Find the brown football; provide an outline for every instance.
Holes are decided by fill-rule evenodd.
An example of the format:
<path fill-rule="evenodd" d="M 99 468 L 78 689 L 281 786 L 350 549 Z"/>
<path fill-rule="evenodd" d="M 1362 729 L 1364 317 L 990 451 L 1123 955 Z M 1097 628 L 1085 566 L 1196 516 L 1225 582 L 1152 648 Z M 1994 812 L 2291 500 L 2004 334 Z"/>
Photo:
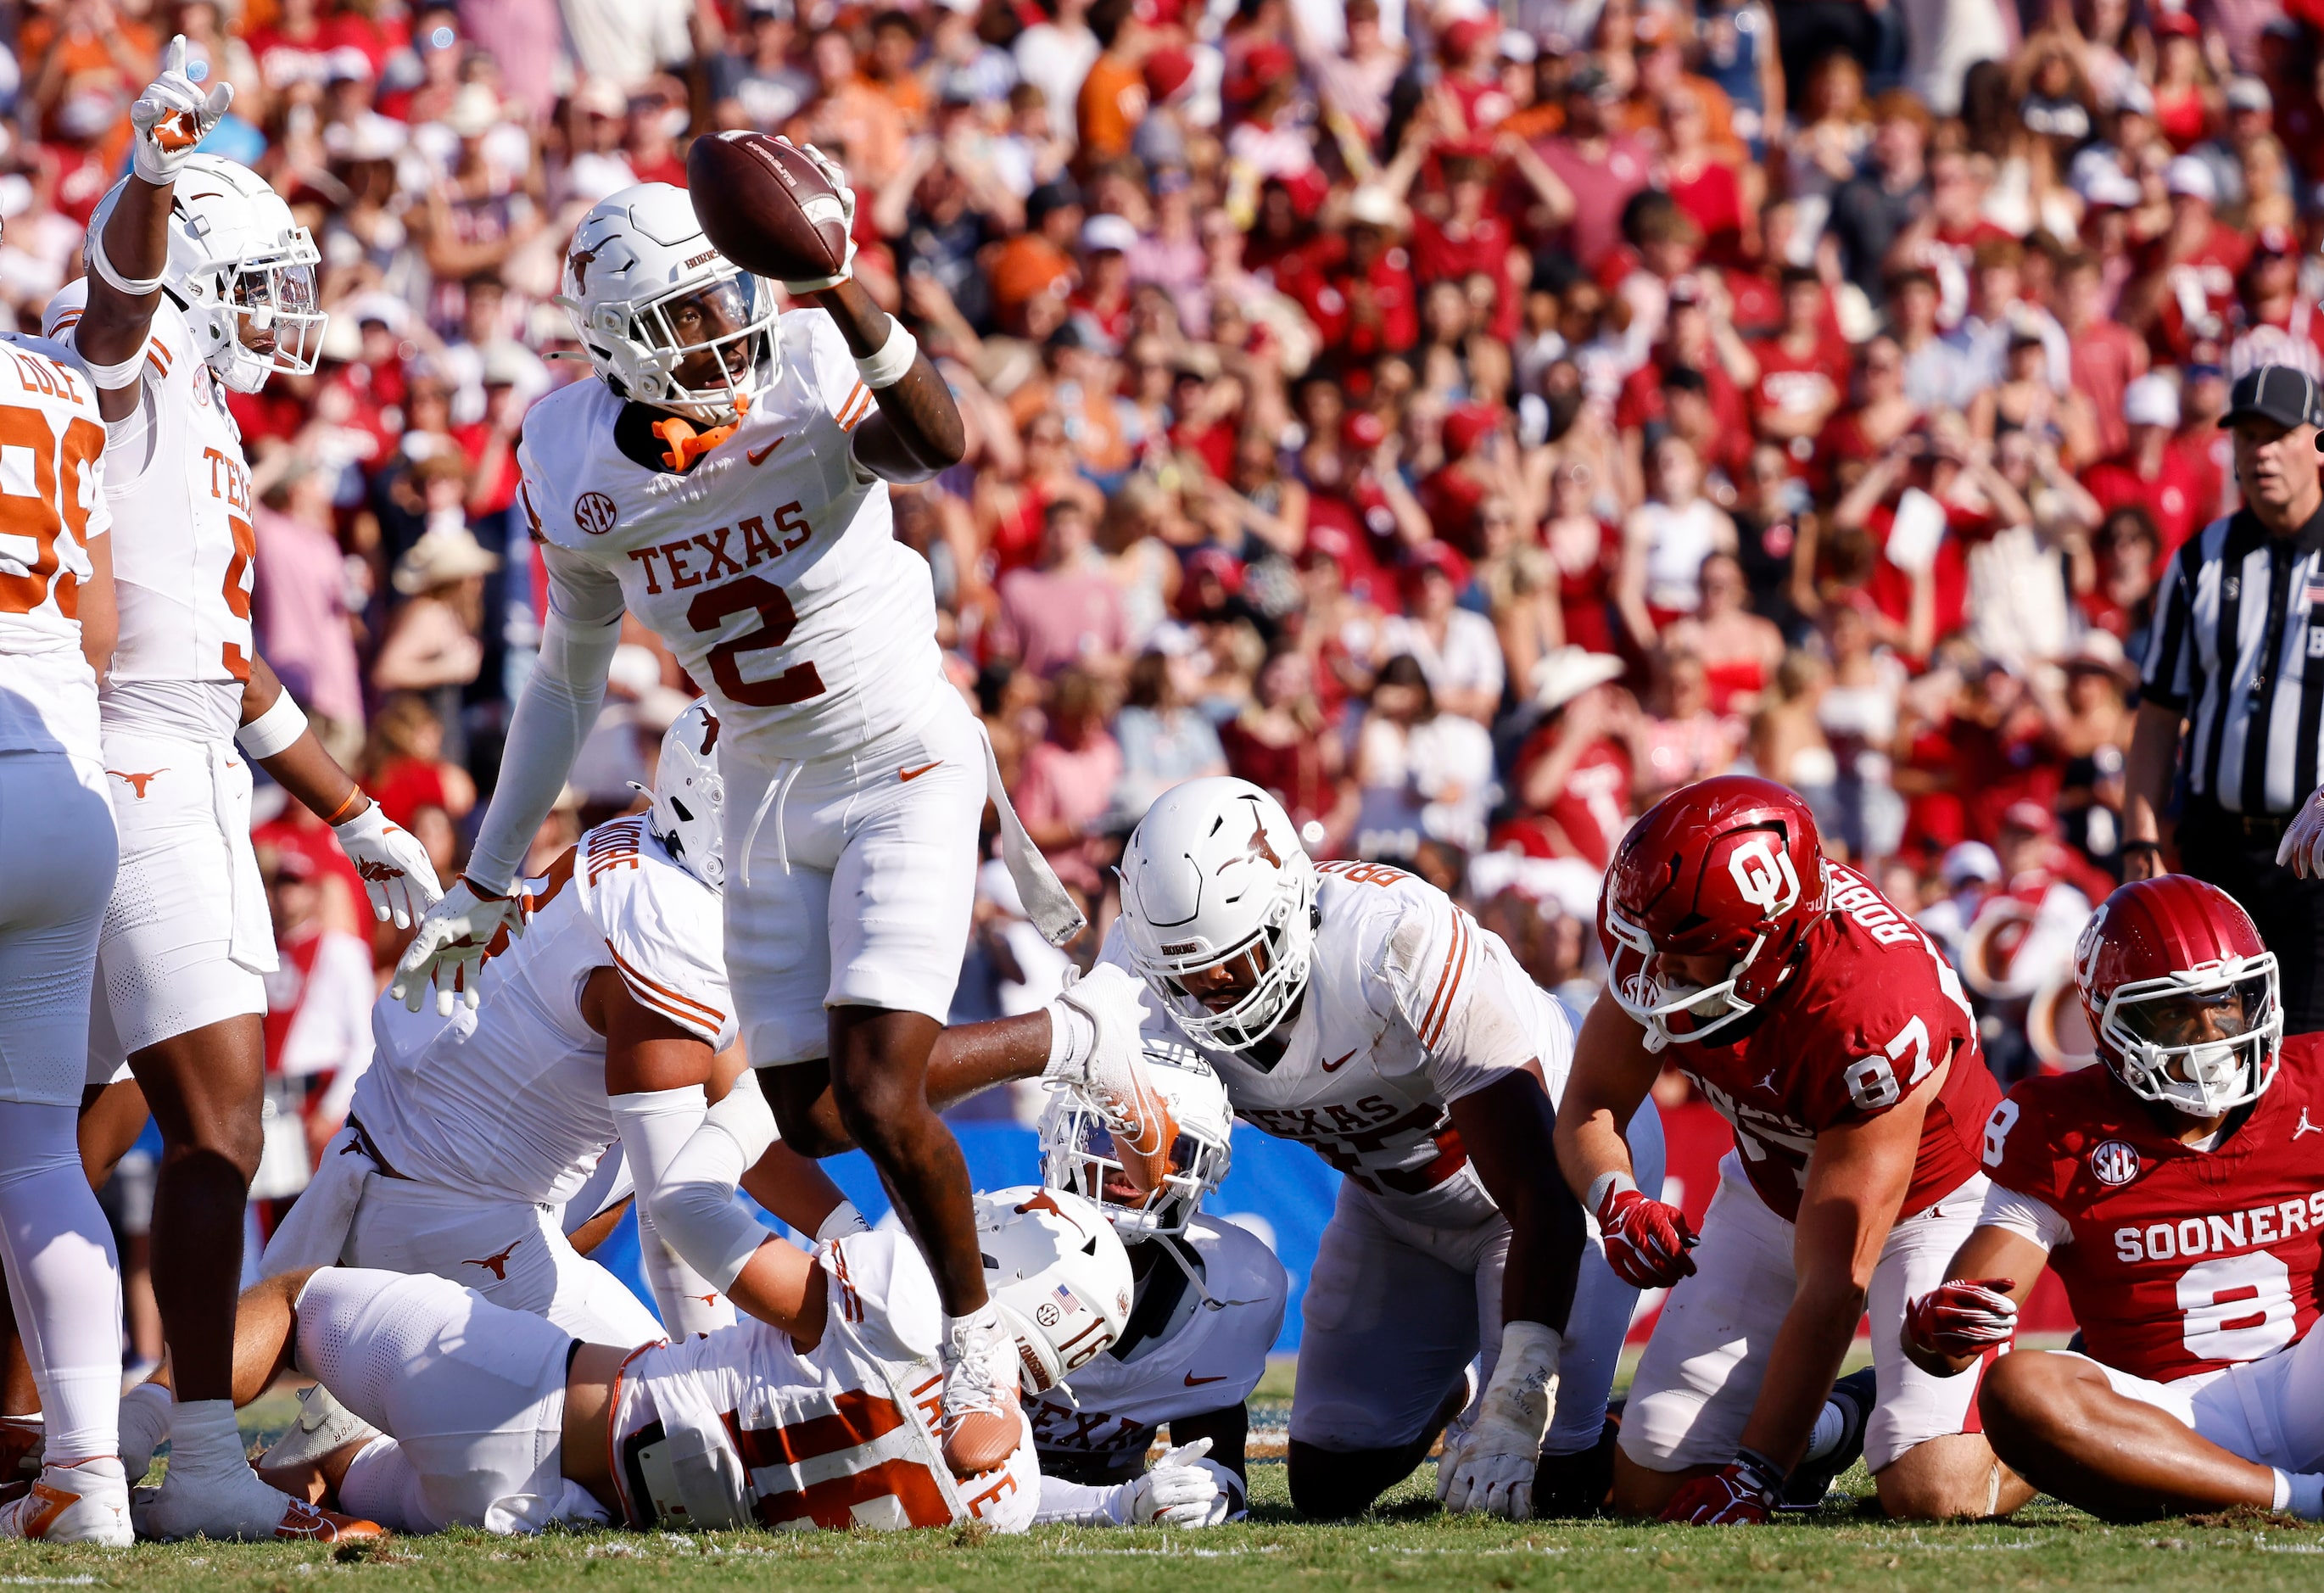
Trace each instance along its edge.
<path fill-rule="evenodd" d="M 747 130 L 696 139 L 687 158 L 689 191 L 697 217 L 709 242 L 728 259 L 752 273 L 780 281 L 832 276 L 844 267 L 848 243 L 843 198 L 809 157 L 786 141 Z"/>

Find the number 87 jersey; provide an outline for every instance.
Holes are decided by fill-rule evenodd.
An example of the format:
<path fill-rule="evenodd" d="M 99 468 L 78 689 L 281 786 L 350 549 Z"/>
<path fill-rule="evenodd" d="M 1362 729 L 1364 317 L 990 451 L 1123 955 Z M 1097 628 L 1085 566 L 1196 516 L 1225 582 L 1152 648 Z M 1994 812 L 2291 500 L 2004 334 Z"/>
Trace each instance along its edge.
<path fill-rule="evenodd" d="M 945 689 L 928 565 L 894 539 L 887 485 L 854 463 L 850 434 L 874 409 L 836 324 L 820 308 L 788 311 L 776 325 L 780 367 L 732 429 L 680 474 L 669 454 L 716 437 L 618 395 L 601 379 L 576 382 L 546 397 L 528 413 L 518 454 L 522 474 L 519 501 L 532 536 L 548 546 L 557 602 L 586 605 L 575 619 L 607 619 L 618 603 L 659 634 L 715 700 L 718 718 L 761 760 L 827 758 L 920 722 Z"/>

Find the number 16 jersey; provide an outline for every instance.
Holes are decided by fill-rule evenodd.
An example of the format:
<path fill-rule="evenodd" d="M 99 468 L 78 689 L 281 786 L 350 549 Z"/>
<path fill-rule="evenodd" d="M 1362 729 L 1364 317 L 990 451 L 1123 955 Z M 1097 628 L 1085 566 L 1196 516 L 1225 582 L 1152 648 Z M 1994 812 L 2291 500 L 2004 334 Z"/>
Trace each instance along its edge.
<path fill-rule="evenodd" d="M 720 721 L 761 760 L 812 760 L 844 753 L 881 735 L 911 729 L 948 689 L 936 641 L 932 576 L 925 560 L 895 541 L 885 483 L 853 462 L 851 432 L 874 411 L 837 325 L 820 308 L 788 311 L 779 318 L 778 378 L 755 397 L 731 435 L 680 474 L 640 465 L 619 446 L 614 433 L 627 403 L 600 379 L 577 382 L 544 398 L 527 416 L 518 456 L 523 475 L 519 500 L 533 535 L 576 557 L 581 567 L 603 577 L 599 590 L 579 594 L 581 621 L 608 619 L 618 602 L 669 643 L 688 672 L 713 697 Z M 552 560 L 556 602 L 576 603 L 574 557 Z"/>

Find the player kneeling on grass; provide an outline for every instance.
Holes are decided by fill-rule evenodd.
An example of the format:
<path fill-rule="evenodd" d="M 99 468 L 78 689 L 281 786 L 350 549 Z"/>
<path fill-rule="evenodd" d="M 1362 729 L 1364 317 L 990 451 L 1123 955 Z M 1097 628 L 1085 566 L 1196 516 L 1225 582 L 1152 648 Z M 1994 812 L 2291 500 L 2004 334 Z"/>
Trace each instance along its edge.
<path fill-rule="evenodd" d="M 237 1322 L 234 1395 L 248 1404 L 288 1367 L 318 1380 L 346 1409 L 329 1424 L 295 1428 L 258 1463 L 273 1485 L 412 1533 L 466 1525 L 512 1533 L 563 1523 L 657 1527 L 922 1527 L 977 1521 L 1003 1532 L 1030 1525 L 1040 1494 L 1030 1425 L 1019 1413 L 1019 1441 L 1001 1466 L 956 1478 L 940 1446 L 942 1311 L 928 1268 L 905 1235 L 856 1231 L 807 1251 L 770 1236 L 752 1257 L 733 1296 L 749 1320 L 683 1342 L 637 1348 L 581 1341 L 540 1316 L 507 1310 L 446 1279 L 340 1267 L 283 1275 L 244 1293 Z M 1010 1333 L 1029 1393 L 1045 1392 L 1115 1340 L 1130 1305 L 1130 1265 L 1102 1214 L 1078 1197 L 1025 1187 L 976 1197 L 975 1223 L 990 1291 Z"/>
<path fill-rule="evenodd" d="M 2104 1066 L 2022 1082 L 1989 1117 L 1983 1156 L 1993 1181 L 1979 1223 L 1950 1266 L 1948 1283 L 1912 1302 L 1904 1328 L 1906 1352 L 1938 1375 L 1959 1376 L 2014 1335 L 2017 1309 L 2046 1265 L 2057 1269 L 2084 1336 L 2084 1352 L 2015 1350 L 1987 1364 L 1978 1399 L 1987 1434 L 1999 1457 L 2044 1491 L 2104 1518 L 2130 1519 L 2249 1505 L 2324 1517 L 2324 1335 L 2312 1333 L 2324 1219 L 2324 1158 L 2302 1143 L 2324 1116 L 2324 1036 L 2283 1036 L 2276 964 L 2244 909 L 2218 888 L 2177 874 L 2122 886 L 2093 916 L 2078 947 L 2077 979 Z"/>
<path fill-rule="evenodd" d="M 1145 1524 L 1202 1526 L 1240 1517 L 1246 1509 L 1247 1398 L 1260 1379 L 1282 1322 L 1289 1285 L 1284 1268 L 1264 1244 L 1244 1228 L 1199 1214 L 1201 1202 L 1229 1171 L 1231 1110 L 1219 1077 L 1190 1047 L 1149 1041 L 1145 1073 L 1176 1128 L 1163 1182 L 1150 1192 L 1139 1190 L 1106 1117 L 1078 1091 L 1060 1089 L 1040 1118 L 1039 1135 L 1046 1185 L 1082 1194 L 1100 1206 L 1126 1246 L 1136 1284 L 1128 1321 L 1113 1345 L 1076 1371 L 1070 1388 L 1045 1394 L 1029 1407 L 1044 1479 L 1039 1521 L 1090 1525 Z M 1172 1448 L 1152 1471 L 1144 1463 L 1158 1427 L 1167 1424 Z"/>

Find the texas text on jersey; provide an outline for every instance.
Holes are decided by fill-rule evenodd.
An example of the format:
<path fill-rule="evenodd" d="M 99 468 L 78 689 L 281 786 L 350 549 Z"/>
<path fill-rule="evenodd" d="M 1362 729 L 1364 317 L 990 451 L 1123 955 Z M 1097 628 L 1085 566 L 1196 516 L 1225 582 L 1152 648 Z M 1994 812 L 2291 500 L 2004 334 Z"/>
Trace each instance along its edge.
<path fill-rule="evenodd" d="M 1534 1072 L 1554 1100 L 1563 1089 L 1572 1051 L 1572 1031 L 1563 1008 L 1531 982 L 1506 945 L 1441 891 L 1409 873 L 1380 863 L 1319 862 L 1314 963 L 1299 1014 L 1286 1027 L 1283 1056 L 1270 1067 L 1242 1052 L 1197 1045 L 1225 1084 L 1238 1117 L 1271 1135 L 1305 1143 L 1397 1214 L 1433 1226 L 1460 1227 L 1480 1221 L 1495 1211 L 1452 1124 L 1446 1102 L 1489 1085 L 1512 1069 Z M 1109 935 L 1101 958 L 1137 972 L 1119 923 Z M 1183 1044 L 1186 1037 L 1157 1009 L 1148 1026 Z"/>
<path fill-rule="evenodd" d="M 1258 1385 L 1282 1323 L 1289 1290 L 1286 1272 L 1261 1240 L 1232 1223 L 1197 1215 L 1181 1235 L 1152 1238 L 1138 1248 L 1175 1246 L 1185 1266 L 1157 1255 L 1140 1278 L 1127 1325 L 1115 1345 L 1074 1372 L 1070 1396 L 1053 1390 L 1028 1407 L 1044 1471 L 1085 1484 L 1116 1483 L 1141 1470 L 1158 1425 L 1241 1404 Z"/>
<path fill-rule="evenodd" d="M 1809 1159 L 1820 1129 L 1885 1112 L 1950 1064 L 1923 1126 L 1913 1181 L 1898 1210 L 1906 1214 L 1923 1210 L 1978 1173 L 1979 1135 L 1999 1093 L 1982 1056 L 1974 1017 L 1955 972 L 1919 928 L 1860 874 L 1827 861 L 1825 908 L 1802 938 L 1795 971 L 1777 999 L 1734 1026 L 1730 1043 L 1706 1040 L 1672 1048 L 1671 1058 L 1735 1129 L 1738 1150 L 1754 1189 L 1775 1214 L 1795 1220 Z"/>
<path fill-rule="evenodd" d="M 2090 1356 L 2108 1366 L 2153 1381 L 2168 1381 L 2266 1356 L 2304 1337 L 2318 1318 L 2317 1274 L 2324 1251 L 2324 1141 L 2303 1143 L 2324 1119 L 2324 1036 L 2286 1036 L 2275 1078 L 2240 1126 L 2209 1151 L 2161 1132 L 2103 1066 L 2024 1081 L 1992 1111 L 1984 1134 L 1984 1161 L 1994 1183 L 1987 1214 L 2052 1248 L 2049 1260 L 2064 1285 Z"/>
<path fill-rule="evenodd" d="M 520 450 L 521 505 L 534 536 L 618 579 L 626 610 L 669 641 L 689 673 L 711 693 L 720 722 L 765 759 L 814 759 L 844 752 L 926 718 L 944 689 L 930 571 L 925 560 L 895 541 L 887 487 L 854 464 L 848 434 L 874 407 L 833 318 L 811 308 L 784 314 L 778 326 L 781 368 L 728 437 L 683 474 L 656 471 L 625 454 L 616 436 L 645 413 L 597 382 L 577 382 L 546 397 L 527 415 Z"/>
<path fill-rule="evenodd" d="M 788 1334 L 753 1319 L 678 1345 L 656 1345 L 637 1352 L 623 1367 L 609 1427 L 616 1482 L 632 1525 L 667 1524 L 900 1529 L 977 1521 L 1003 1533 L 1029 1525 L 1040 1496 L 1030 1424 L 1004 1466 L 957 1479 L 944 1462 L 936 1433 L 943 1377 L 936 1359 L 944 1320 L 932 1279 L 911 1240 L 899 1233 L 866 1231 L 819 1247 L 828 1299 L 827 1324 L 814 1349 L 800 1353 Z M 707 1453 L 729 1480 L 739 1471 L 741 1497 L 723 1500 L 735 1519 L 714 1523 L 687 1476 L 687 1460 Z"/>
<path fill-rule="evenodd" d="M 373 1012 L 377 1059 L 356 1087 L 352 1113 L 388 1163 L 404 1175 L 488 1196 L 559 1205 L 579 1189 L 618 1134 L 604 1089 L 605 1039 L 583 1019 L 578 997 L 591 971 L 612 965 L 639 1004 L 720 1050 L 733 1042 L 734 1022 L 721 949 L 721 898 L 678 862 L 640 815 L 600 824 L 558 858 L 545 875 L 522 884 L 529 931 L 512 942 L 503 933 L 490 957 L 489 999 L 478 1008 L 457 1005 L 451 1018 L 410 1014 L 392 997 L 383 997 Z"/>
<path fill-rule="evenodd" d="M 181 738 L 230 740 L 238 725 L 253 655 L 252 598 L 255 550 L 251 486 L 239 432 L 211 368 L 201 360 L 182 314 L 163 296 L 152 312 L 139 409 L 116 429 L 106 460 L 106 491 L 118 523 L 114 553 L 121 635 L 105 689 L 105 721 Z M 53 336 L 69 337 L 86 302 L 86 278 L 63 289 L 49 305 L 44 323 Z"/>

